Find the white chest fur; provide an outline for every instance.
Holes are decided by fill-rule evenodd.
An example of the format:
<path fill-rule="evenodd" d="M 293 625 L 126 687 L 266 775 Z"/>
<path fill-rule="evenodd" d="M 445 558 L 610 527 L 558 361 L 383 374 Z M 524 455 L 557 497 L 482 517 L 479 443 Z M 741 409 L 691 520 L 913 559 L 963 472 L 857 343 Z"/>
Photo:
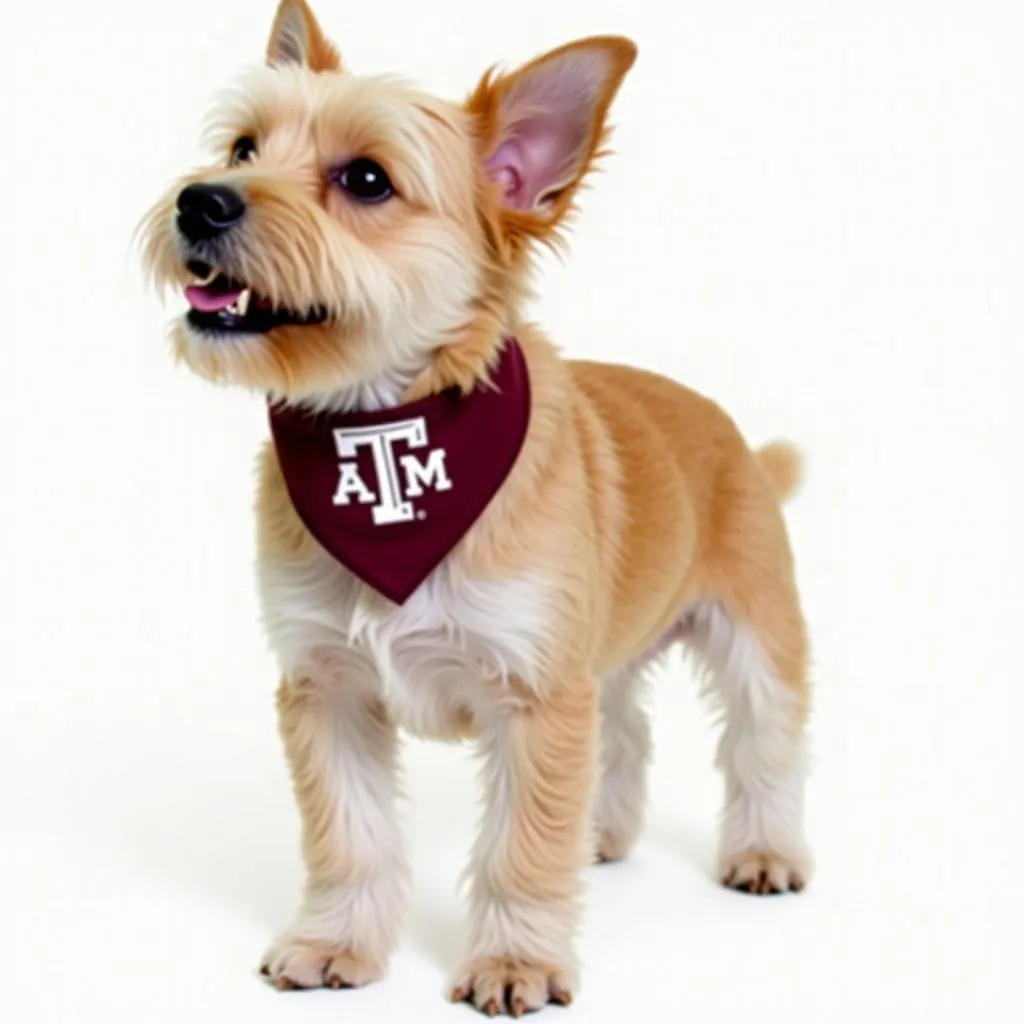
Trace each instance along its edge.
<path fill-rule="evenodd" d="M 324 551 L 311 562 L 300 564 L 263 561 L 260 565 L 260 587 L 267 632 L 284 673 L 328 670 L 338 685 L 368 685 L 378 689 L 398 723 L 415 734 L 442 737 L 453 735 L 467 711 L 479 714 L 485 681 L 515 677 L 529 684 L 536 682 L 551 623 L 548 587 L 538 577 L 483 581 L 461 578 L 445 561 L 402 606 L 395 606 L 372 590 Z"/>

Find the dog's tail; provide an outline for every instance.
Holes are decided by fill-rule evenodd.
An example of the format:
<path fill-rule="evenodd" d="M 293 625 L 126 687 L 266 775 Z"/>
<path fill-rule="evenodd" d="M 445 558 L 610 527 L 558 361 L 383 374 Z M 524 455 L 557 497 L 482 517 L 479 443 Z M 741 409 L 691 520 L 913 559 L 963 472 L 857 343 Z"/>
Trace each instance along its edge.
<path fill-rule="evenodd" d="M 804 458 L 800 450 L 793 443 L 783 440 L 775 440 L 755 451 L 755 460 L 768 477 L 779 500 L 785 502 L 794 495 L 801 485 L 804 474 Z"/>

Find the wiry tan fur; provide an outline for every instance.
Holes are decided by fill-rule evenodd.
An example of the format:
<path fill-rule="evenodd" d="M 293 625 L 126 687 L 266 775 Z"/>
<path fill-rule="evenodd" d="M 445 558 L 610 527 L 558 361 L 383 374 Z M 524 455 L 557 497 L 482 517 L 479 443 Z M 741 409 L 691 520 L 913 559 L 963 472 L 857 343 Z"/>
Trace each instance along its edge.
<path fill-rule="evenodd" d="M 809 709 L 807 643 L 779 501 L 799 483 L 800 454 L 781 441 L 752 454 L 730 419 L 714 403 L 667 379 L 628 367 L 564 361 L 540 330 L 522 320 L 533 244 L 558 242 L 577 190 L 607 139 L 606 112 L 635 55 L 631 42 L 609 36 L 573 43 L 507 75 L 489 71 L 464 105 L 441 102 L 393 79 L 358 78 L 346 73 L 303 0 L 282 0 L 268 48 L 268 66 L 244 79 L 211 121 L 218 162 L 178 182 L 146 220 L 146 262 L 161 285 L 180 288 L 190 279 L 174 224 L 174 197 L 188 181 L 226 181 L 242 191 L 253 215 L 223 259 L 224 270 L 292 309 L 328 308 L 328 322 L 212 344 L 179 321 L 173 331 L 175 352 L 196 372 L 314 408 L 376 408 L 456 385 L 467 391 L 486 378 L 506 336 L 517 337 L 529 365 L 534 407 L 521 457 L 489 507 L 409 605 L 398 610 L 331 562 L 308 533 L 290 504 L 272 447 L 261 454 L 258 510 L 261 587 L 271 635 L 284 670 L 277 704 L 302 819 L 309 888 L 297 921 L 269 951 L 263 969 L 280 987 L 360 985 L 381 976 L 398 936 L 407 871 L 393 812 L 398 726 L 448 739 L 475 738 L 483 755 L 488 809 L 470 869 L 470 936 L 451 994 L 489 1013 L 525 1011 L 572 999 L 577 982 L 574 943 L 585 863 L 624 857 L 641 829 L 649 730 L 640 701 L 644 673 L 668 645 L 688 641 L 708 671 L 708 688 L 726 716 L 720 760 L 728 784 L 719 873 L 725 884 L 755 892 L 800 889 L 811 869 L 802 834 L 803 733 Z M 532 111 L 515 107 L 539 73 L 560 82 L 561 68 L 581 93 L 584 118 L 567 174 L 527 209 L 508 209 L 485 161 Z M 358 207 L 331 187 L 326 168 L 366 155 L 387 167 L 398 195 L 379 207 Z M 223 157 L 242 133 L 258 139 L 259 155 L 249 166 L 226 168 Z M 456 649 L 468 637 L 472 658 Z M 595 73 L 601 88 L 585 94 Z"/>

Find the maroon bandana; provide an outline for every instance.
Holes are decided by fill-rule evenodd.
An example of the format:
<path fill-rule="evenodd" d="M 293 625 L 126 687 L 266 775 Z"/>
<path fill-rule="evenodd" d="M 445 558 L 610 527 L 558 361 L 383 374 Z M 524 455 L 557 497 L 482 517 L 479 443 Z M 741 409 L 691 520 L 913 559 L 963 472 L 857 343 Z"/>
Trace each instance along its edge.
<path fill-rule="evenodd" d="M 409 404 L 375 412 L 312 414 L 281 405 L 270 408 L 270 424 L 279 463 L 295 511 L 321 546 L 362 580 L 399 605 L 406 601 L 481 515 L 510 472 L 521 449 L 530 417 L 530 391 L 527 364 L 517 342 L 508 340 L 492 378 L 493 387 L 481 385 L 466 397 L 450 391 Z"/>

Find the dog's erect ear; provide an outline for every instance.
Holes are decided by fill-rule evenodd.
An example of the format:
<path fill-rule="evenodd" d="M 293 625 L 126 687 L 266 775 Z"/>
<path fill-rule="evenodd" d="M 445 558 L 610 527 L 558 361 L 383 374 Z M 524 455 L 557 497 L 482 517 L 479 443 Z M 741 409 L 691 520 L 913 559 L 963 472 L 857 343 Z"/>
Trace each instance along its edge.
<path fill-rule="evenodd" d="M 299 64 L 317 72 L 337 70 L 340 66 L 340 58 L 336 49 L 323 33 L 306 0 L 281 0 L 274 21 L 267 47 L 267 60 L 270 65 Z"/>
<path fill-rule="evenodd" d="M 594 37 L 563 46 L 542 56 L 514 72 L 500 75 L 487 72 L 466 104 L 477 122 L 483 170 L 500 188 L 505 231 L 537 237 L 549 235 L 568 210 L 574 193 L 598 155 L 608 130 L 606 122 L 607 111 L 623 79 L 636 58 L 636 46 L 623 37 Z"/>

